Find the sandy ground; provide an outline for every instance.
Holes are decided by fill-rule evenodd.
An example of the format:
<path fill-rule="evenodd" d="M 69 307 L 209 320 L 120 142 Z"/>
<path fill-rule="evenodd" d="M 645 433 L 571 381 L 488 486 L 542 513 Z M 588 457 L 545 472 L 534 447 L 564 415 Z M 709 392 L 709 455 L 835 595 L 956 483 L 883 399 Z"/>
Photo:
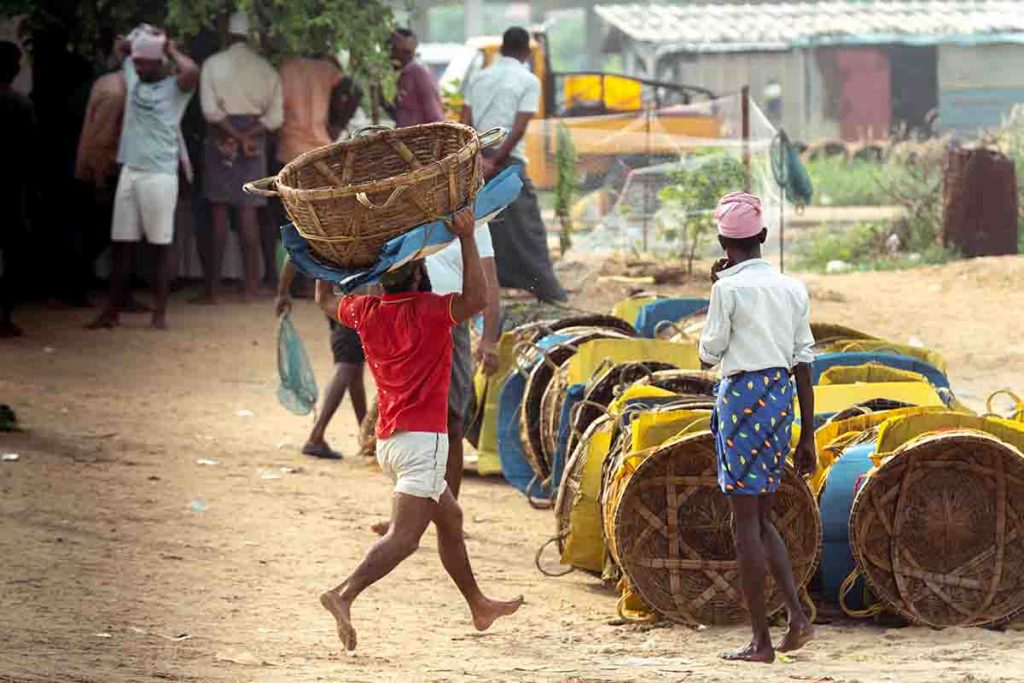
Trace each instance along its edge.
<path fill-rule="evenodd" d="M 184 293 L 175 297 L 169 333 L 152 332 L 140 316 L 114 332 L 84 332 L 89 312 L 30 309 L 19 315 L 28 337 L 0 343 L 0 401 L 13 404 L 26 431 L 0 435 L 0 451 L 21 456 L 0 468 L 0 681 L 648 681 L 1024 681 L 1024 634 L 1011 631 L 896 629 L 846 622 L 820 626 L 820 639 L 787 663 L 755 667 L 721 663 L 716 654 L 745 640 L 745 629 L 614 626 L 614 595 L 581 572 L 557 579 L 542 577 L 533 565 L 533 552 L 554 528 L 552 514 L 535 510 L 501 480 L 470 477 L 464 488 L 469 550 L 483 588 L 498 598 L 524 593 L 528 601 L 520 613 L 479 635 L 436 556 L 432 531 L 409 562 L 366 594 L 353 610 L 361 645 L 354 659 L 340 654 L 331 619 L 317 603 L 318 592 L 340 580 L 373 539 L 366 527 L 390 510 L 389 483 L 356 455 L 339 464 L 313 461 L 296 453 L 310 422 L 287 413 L 275 403 L 274 320 L 269 306 L 187 307 Z M 956 386 L 975 402 L 1002 385 L 1024 388 L 1024 359 L 1019 312 L 1024 310 L 1024 259 L 1002 259 L 910 271 L 809 278 L 817 318 L 835 320 L 904 342 L 913 335 L 946 354 Z M 298 304 L 296 318 L 322 383 L 329 375 L 326 324 L 310 304 Z M 345 405 L 328 434 L 347 454 L 355 452 L 355 423 Z M 624 294 L 624 286 L 591 282 L 586 298 L 596 309 Z"/>

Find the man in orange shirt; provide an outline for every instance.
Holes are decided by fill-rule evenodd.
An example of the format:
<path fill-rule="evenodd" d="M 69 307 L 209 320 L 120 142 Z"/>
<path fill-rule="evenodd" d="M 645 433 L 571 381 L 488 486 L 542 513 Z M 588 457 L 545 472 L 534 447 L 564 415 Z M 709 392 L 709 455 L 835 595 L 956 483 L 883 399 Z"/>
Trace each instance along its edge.
<path fill-rule="evenodd" d="M 117 160 L 127 89 L 123 72 L 119 66 L 113 71 L 102 75 L 92 85 L 78 142 L 75 166 L 77 194 L 83 217 L 77 250 L 82 257 L 75 262 L 83 269 L 79 276 L 83 287 L 87 288 L 91 282 L 95 260 L 109 243 L 109 234 L 113 211 L 114 190 L 117 186 L 119 171 Z"/>

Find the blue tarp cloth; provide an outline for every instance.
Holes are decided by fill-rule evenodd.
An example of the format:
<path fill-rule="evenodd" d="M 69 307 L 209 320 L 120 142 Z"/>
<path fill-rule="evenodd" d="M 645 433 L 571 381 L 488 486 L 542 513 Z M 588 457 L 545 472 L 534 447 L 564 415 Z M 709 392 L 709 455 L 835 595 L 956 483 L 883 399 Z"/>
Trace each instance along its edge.
<path fill-rule="evenodd" d="M 522 374 L 513 368 L 501 389 L 498 416 L 498 451 L 503 477 L 513 486 L 528 496 L 539 498 L 550 497 L 550 491 L 543 491 L 537 481 L 531 489 L 530 484 L 536 475 L 523 454 L 519 426 L 521 409 L 526 380 Z M 543 338 L 537 343 L 544 350 L 569 339 L 567 335 L 552 334 Z"/>
<path fill-rule="evenodd" d="M 849 447 L 840 459 L 833 464 L 828 474 L 819 501 L 823 533 L 823 540 L 820 567 L 823 597 L 831 603 L 838 605 L 841 584 L 856 567 L 849 540 L 849 520 L 858 481 L 873 465 L 870 457 L 876 449 L 876 444 L 872 442 Z M 865 580 L 861 576 L 848 596 L 846 603 L 851 609 L 860 609 L 864 607 Z"/>
<path fill-rule="evenodd" d="M 582 400 L 587 386 L 585 383 L 577 383 L 568 387 L 559 418 L 557 441 L 557 447 L 553 459 L 552 466 L 551 489 L 552 495 L 556 495 L 561 481 L 565 465 L 571 454 L 566 452 L 569 438 L 572 427 L 570 420 L 574 406 Z"/>
<path fill-rule="evenodd" d="M 447 229 L 443 220 L 422 225 L 387 242 L 381 249 L 377 263 L 371 268 L 347 270 L 321 262 L 311 250 L 309 244 L 298 232 L 291 222 L 281 227 L 282 243 L 298 270 L 312 278 L 324 280 L 338 284 L 343 291 L 349 292 L 361 286 L 376 283 L 382 275 L 392 268 L 417 257 L 424 249 L 435 251 L 454 239 L 454 235 Z M 516 199 L 522 187 L 522 181 L 517 167 L 513 166 L 503 171 L 490 180 L 478 193 L 474 202 L 474 212 L 479 222 L 490 219 Z"/>
<path fill-rule="evenodd" d="M 658 324 L 664 321 L 675 322 L 706 310 L 710 304 L 709 300 L 701 298 L 666 298 L 658 299 L 643 306 L 639 309 L 634 325 L 639 335 L 646 338 L 654 338 Z"/>

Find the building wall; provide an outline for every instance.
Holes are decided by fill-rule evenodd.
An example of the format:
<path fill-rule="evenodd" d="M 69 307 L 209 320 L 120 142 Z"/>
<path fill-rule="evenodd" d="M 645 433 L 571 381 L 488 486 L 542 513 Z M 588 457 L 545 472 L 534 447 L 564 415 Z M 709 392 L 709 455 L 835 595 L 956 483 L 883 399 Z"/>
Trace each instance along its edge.
<path fill-rule="evenodd" d="M 938 51 L 939 122 L 941 129 L 964 138 L 972 138 L 981 130 L 998 126 L 1015 103 L 1024 104 L 1024 45 L 1012 44 L 993 44 L 966 47 L 956 46 L 939 46 Z"/>
<path fill-rule="evenodd" d="M 689 85 L 703 86 L 720 96 L 738 92 L 745 85 L 749 85 L 751 97 L 764 112 L 775 127 L 784 127 L 793 138 L 798 139 L 803 135 L 806 104 L 806 95 L 804 71 L 804 52 L 795 50 L 784 52 L 734 53 L 677 55 L 666 59 L 656 77 Z"/>

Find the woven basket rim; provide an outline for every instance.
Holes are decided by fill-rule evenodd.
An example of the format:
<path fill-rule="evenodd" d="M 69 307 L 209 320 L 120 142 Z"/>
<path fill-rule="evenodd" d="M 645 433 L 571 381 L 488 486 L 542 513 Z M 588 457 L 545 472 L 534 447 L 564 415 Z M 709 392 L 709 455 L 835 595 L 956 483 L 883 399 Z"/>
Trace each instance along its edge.
<path fill-rule="evenodd" d="M 823 528 L 817 501 L 806 480 L 787 461 L 784 468 L 796 487 L 800 489 L 801 494 L 812 513 L 815 537 L 813 545 L 814 551 L 812 556 L 798 565 L 795 558 L 790 556 L 796 581 L 799 588 L 805 587 L 815 574 L 821 558 L 822 550 Z M 701 430 L 670 441 L 654 448 L 650 455 L 637 465 L 628 482 L 623 486 L 620 498 L 625 495 L 629 485 L 647 469 L 654 467 L 657 460 L 674 450 L 696 442 L 711 440 L 713 448 L 714 436 L 710 430 Z M 647 605 L 654 611 L 658 611 L 648 600 L 644 593 L 644 589 L 630 576 L 631 584 Z M 614 522 L 616 537 L 622 527 L 620 520 L 623 510 L 621 505 L 616 505 Z M 770 617 L 785 609 L 785 601 L 780 599 L 779 604 L 772 609 L 770 605 Z M 626 576 L 631 575 L 619 558 L 612 558 Z M 674 615 L 664 614 L 669 620 L 678 622 Z M 614 544 L 619 547 L 619 541 L 617 537 Z"/>
<path fill-rule="evenodd" d="M 333 143 L 304 153 L 284 166 L 275 177 L 275 187 L 280 195 L 307 201 L 318 201 L 342 198 L 360 193 L 374 193 L 392 189 L 400 185 L 412 184 L 448 171 L 452 167 L 479 153 L 479 133 L 470 126 L 453 122 L 439 122 L 372 133 L 368 135 Z M 425 164 L 421 168 L 409 171 L 396 176 L 337 187 L 296 188 L 283 183 L 283 177 L 330 155 L 340 147 L 357 148 L 373 144 L 379 135 L 396 135 L 403 137 L 422 133 L 427 128 L 439 129 L 448 128 L 470 133 L 475 137 L 457 151 L 438 160 Z"/>
<path fill-rule="evenodd" d="M 885 591 L 881 591 L 871 573 L 865 570 L 865 563 L 860 544 L 854 541 L 860 537 L 854 520 L 867 504 L 867 492 L 871 490 L 876 480 L 874 476 L 868 476 L 857 492 L 852 503 L 848 523 L 849 546 L 855 561 L 855 565 L 873 595 L 889 609 L 906 619 L 913 624 L 922 624 L 938 628 L 943 628 L 979 626 L 1011 620 L 1024 612 L 1024 604 L 1002 616 L 994 620 L 971 624 L 946 625 L 934 624 L 924 621 L 904 607 L 902 598 L 897 605 Z M 927 434 L 911 440 L 898 449 L 875 469 L 875 476 L 887 468 L 902 461 L 904 455 L 919 449 L 933 446 L 937 443 L 944 441 L 961 440 L 993 446 L 997 450 L 1003 450 L 1005 455 L 1018 458 L 1024 463 L 1024 453 L 1013 445 L 1005 442 L 995 436 L 981 431 L 969 429 L 958 429 L 949 431 Z"/>

